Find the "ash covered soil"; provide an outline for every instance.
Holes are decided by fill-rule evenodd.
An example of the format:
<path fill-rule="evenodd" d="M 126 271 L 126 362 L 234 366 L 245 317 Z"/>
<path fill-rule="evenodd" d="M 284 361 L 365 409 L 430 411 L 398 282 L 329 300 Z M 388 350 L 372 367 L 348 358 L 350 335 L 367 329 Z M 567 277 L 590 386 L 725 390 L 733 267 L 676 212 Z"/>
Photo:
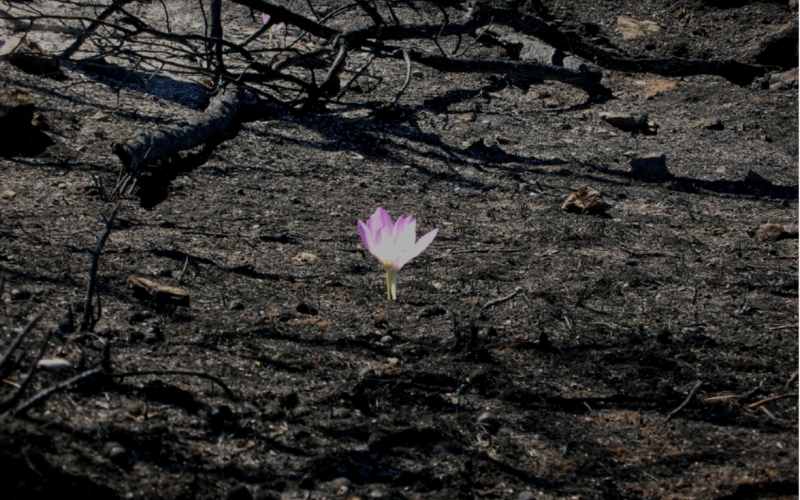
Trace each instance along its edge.
<path fill-rule="evenodd" d="M 182 375 L 157 375 L 93 381 L 46 399 L 19 418 L 6 414 L 0 422 L 0 464 L 5 498 L 55 498 L 73 491 L 87 498 L 427 498 L 639 499 L 797 498 L 798 239 L 798 85 L 767 78 L 742 87 L 715 76 L 672 77 L 603 71 L 611 97 L 598 98 L 564 84 L 503 75 L 448 74 L 417 66 L 397 117 L 375 115 L 403 84 L 405 64 L 377 61 L 351 92 L 319 114 L 242 112 L 233 126 L 207 146 L 150 166 L 122 205 L 99 262 L 98 287 L 103 313 L 92 333 L 54 334 L 44 356 L 69 360 L 71 369 L 37 373 L 25 396 L 94 367 L 107 340 L 114 371 L 183 370 L 219 376 L 235 397 L 208 379 Z M 5 276 L 0 337 L 3 352 L 36 312 L 45 314 L 26 342 L 28 353 L 2 383 L 2 398 L 14 394 L 47 332 L 66 318 L 63 303 L 82 304 L 92 256 L 113 203 L 103 200 L 96 178 L 110 191 L 120 170 L 110 144 L 158 124 L 176 123 L 201 112 L 208 97 L 199 83 L 153 78 L 147 86 L 114 86 L 68 69 L 62 79 L 31 77 L 4 62 L 1 80 L 30 92 L 46 125 L 44 148 L 0 160 L 0 272 Z M 718 57 L 781 65 L 774 73 L 796 68 L 796 38 L 793 64 L 763 41 L 797 23 L 797 11 L 778 2 L 737 2 L 727 8 L 700 1 L 541 1 L 527 8 L 634 56 Z M 383 269 L 361 244 L 355 224 L 378 208 L 417 218 L 420 233 L 439 227 L 435 244 L 401 271 L 397 301 L 386 301 Z M 126 283 L 134 275 L 189 292 L 190 306 L 165 306 L 134 297 Z M 596 215 L 563 212 L 564 198 L 587 185 L 602 193 L 606 210 Z M 658 126 L 656 135 L 625 132 L 600 119 L 603 112 L 644 113 Z M 671 178 L 629 176 L 632 157 L 664 153 Z M 660 31 L 625 41 L 616 27 L 619 14 L 659 23 Z M 257 26 L 243 7 L 225 5 L 225 20 L 240 19 L 242 34 Z M 191 17 L 195 4 L 171 3 L 174 24 Z M 473 56 L 499 56 L 498 49 L 477 44 Z M 768 222 L 785 228 L 766 235 L 753 231 Z M 456 330 L 467 338 L 454 348 Z"/>

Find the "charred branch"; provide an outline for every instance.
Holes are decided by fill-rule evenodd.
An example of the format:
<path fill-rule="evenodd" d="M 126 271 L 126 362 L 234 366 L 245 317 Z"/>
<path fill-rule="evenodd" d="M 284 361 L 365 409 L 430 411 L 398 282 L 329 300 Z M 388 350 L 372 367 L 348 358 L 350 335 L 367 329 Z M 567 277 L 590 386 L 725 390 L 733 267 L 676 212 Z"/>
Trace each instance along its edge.
<path fill-rule="evenodd" d="M 83 317 L 80 326 L 80 331 L 91 331 L 99 318 L 100 314 L 99 295 L 98 299 L 97 316 L 94 315 L 93 296 L 96 290 L 97 284 L 97 273 L 99 262 L 99 258 L 106 241 L 112 231 L 114 219 L 121 204 L 117 203 L 107 219 L 104 215 L 105 229 L 99 240 L 92 259 L 86 293 Z"/>
<path fill-rule="evenodd" d="M 480 4 L 475 9 L 473 15 L 476 20 L 483 20 L 484 24 L 491 22 L 510 27 L 517 31 L 537 38 L 558 50 L 573 54 L 609 70 L 660 74 L 666 76 L 685 76 L 705 74 L 720 76 L 736 84 L 743 85 L 751 83 L 756 77 L 763 76 L 767 71 L 766 67 L 747 64 L 732 60 L 693 60 L 674 57 L 655 59 L 637 59 L 625 58 L 593 45 L 583 42 L 580 38 L 567 35 L 552 24 L 533 16 L 523 14 L 516 10 L 497 8 Z"/>
<path fill-rule="evenodd" d="M 214 134 L 222 131 L 230 124 L 239 106 L 241 98 L 241 91 L 235 87 L 229 87 L 222 90 L 211 102 L 205 112 L 198 116 L 193 118 L 185 125 L 162 127 L 150 132 L 141 131 L 133 138 L 122 143 L 115 143 L 112 147 L 114 152 L 121 160 L 127 174 L 135 174 L 145 164 L 172 156 L 180 151 L 192 148 L 207 141 Z M 119 185 L 116 193 L 123 193 Z"/>

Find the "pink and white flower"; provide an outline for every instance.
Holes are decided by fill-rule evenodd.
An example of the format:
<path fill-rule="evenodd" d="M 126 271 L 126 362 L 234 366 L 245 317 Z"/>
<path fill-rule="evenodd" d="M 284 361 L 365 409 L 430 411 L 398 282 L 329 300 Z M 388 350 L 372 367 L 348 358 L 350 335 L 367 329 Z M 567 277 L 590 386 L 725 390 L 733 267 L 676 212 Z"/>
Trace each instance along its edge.
<path fill-rule="evenodd" d="M 386 270 L 387 282 L 387 299 L 392 300 L 396 299 L 397 293 L 397 276 L 401 268 L 410 261 L 421 254 L 433 241 L 438 233 L 438 228 L 432 230 L 416 240 L 416 221 L 413 216 L 400 217 L 393 223 L 391 216 L 380 206 L 365 223 L 358 219 L 359 232 L 363 243 L 372 255 L 376 257 Z"/>

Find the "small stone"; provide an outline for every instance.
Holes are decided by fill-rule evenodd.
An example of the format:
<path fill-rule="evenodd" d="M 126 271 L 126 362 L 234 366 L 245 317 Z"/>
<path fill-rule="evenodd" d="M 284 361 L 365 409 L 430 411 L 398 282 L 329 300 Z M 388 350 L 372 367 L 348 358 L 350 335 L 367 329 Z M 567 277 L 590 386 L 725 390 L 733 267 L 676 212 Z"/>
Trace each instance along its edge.
<path fill-rule="evenodd" d="M 569 213 L 586 214 L 595 215 L 605 213 L 606 205 L 600 192 L 590 187 L 585 187 L 577 192 L 569 195 L 563 203 L 561 209 Z"/>
<path fill-rule="evenodd" d="M 105 122 L 107 122 L 111 120 L 111 116 L 101 111 L 98 111 L 92 115 L 91 119 L 98 121 Z"/>
<path fill-rule="evenodd" d="M 447 312 L 445 308 L 440 305 L 436 305 L 434 306 L 428 307 L 424 309 L 420 312 L 418 317 L 421 319 L 425 318 L 429 318 L 443 315 Z"/>
<path fill-rule="evenodd" d="M 171 277 L 172 275 L 172 270 L 164 268 L 160 269 L 159 268 L 158 274 L 159 276 L 164 277 Z"/>
<path fill-rule="evenodd" d="M 240 301 L 239 300 L 235 300 L 231 302 L 230 303 L 228 307 L 228 308 L 233 311 L 243 310 L 245 308 L 244 304 Z"/>
<path fill-rule="evenodd" d="M 400 365 L 401 362 L 399 358 L 393 357 L 391 357 L 387 359 L 387 361 L 388 363 L 393 366 L 397 366 Z"/>
<path fill-rule="evenodd" d="M 129 323 L 135 323 L 142 322 L 152 317 L 152 313 L 148 310 L 143 311 L 135 312 L 130 315 L 128 319 Z"/>
<path fill-rule="evenodd" d="M 755 184 L 771 184 L 771 182 L 765 178 L 755 172 L 751 170 L 746 174 L 745 181 L 746 183 Z"/>
<path fill-rule="evenodd" d="M 383 316 L 378 316 L 374 321 L 373 323 L 374 327 L 379 328 L 385 328 L 389 325 L 387 319 Z"/>
<path fill-rule="evenodd" d="M 694 123 L 694 127 L 697 128 L 709 130 L 724 130 L 724 125 L 722 121 L 718 119 L 712 118 L 708 118 L 699 120 Z"/>
<path fill-rule="evenodd" d="M 316 316 L 319 311 L 312 306 L 306 303 L 301 303 L 296 307 L 296 311 L 301 314 Z"/>
<path fill-rule="evenodd" d="M 663 178 L 671 176 L 666 164 L 666 155 L 659 153 L 652 154 L 636 157 L 630 160 L 631 169 L 630 174 L 635 176 L 654 177 Z"/>
<path fill-rule="evenodd" d="M 151 327 L 144 335 L 144 342 L 150 345 L 155 344 L 163 340 L 163 333 L 156 327 Z"/>
<path fill-rule="evenodd" d="M 209 423 L 213 433 L 219 433 L 226 424 L 231 423 L 235 421 L 234 415 L 229 407 L 225 405 L 221 405 L 210 412 L 209 417 Z"/>
<path fill-rule="evenodd" d="M 765 223 L 758 227 L 748 230 L 748 234 L 752 237 L 754 237 L 760 241 L 776 241 L 792 237 L 792 235 L 783 225 L 775 223 Z"/>
<path fill-rule="evenodd" d="M 796 68 L 784 72 L 773 74 L 769 76 L 768 83 L 770 90 L 789 90 L 798 88 L 798 69 Z"/>
<path fill-rule="evenodd" d="M 518 495 L 518 500 L 536 500 L 536 495 L 532 492 L 527 490 L 522 492 Z"/>
<path fill-rule="evenodd" d="M 71 368 L 72 366 L 68 360 L 60 358 L 46 358 L 38 361 L 37 366 L 43 369 L 50 371 L 59 371 Z"/>
<path fill-rule="evenodd" d="M 350 417 L 352 412 L 349 409 L 340 407 L 333 410 L 332 414 L 333 418 L 341 419 L 348 418 Z"/>
<path fill-rule="evenodd" d="M 319 259 L 319 257 L 309 252 L 300 252 L 291 259 L 293 262 L 302 264 L 309 263 L 313 262 Z"/>
<path fill-rule="evenodd" d="M 496 138 L 496 140 L 499 144 L 504 145 L 510 144 L 512 142 L 511 139 L 508 138 L 504 136 L 498 135 Z"/>
<path fill-rule="evenodd" d="M 16 192 L 12 190 L 8 189 L 5 189 L 0 196 L 1 197 L 5 199 L 11 199 L 15 197 L 16 196 Z"/>
<path fill-rule="evenodd" d="M 25 290 L 13 289 L 10 293 L 10 297 L 12 301 L 21 301 L 30 299 L 31 295 L 30 291 Z"/>
<path fill-rule="evenodd" d="M 392 336 L 388 335 L 386 335 L 382 337 L 381 336 L 380 343 L 385 344 L 389 344 L 393 343 L 393 340 Z"/>
<path fill-rule="evenodd" d="M 412 72 L 412 76 L 414 76 L 416 78 L 420 78 L 420 79 L 424 77 L 424 75 L 423 71 L 419 70 L 415 70 L 413 71 Z"/>
<path fill-rule="evenodd" d="M 295 408 L 298 404 L 299 398 L 296 392 L 291 389 L 287 388 L 283 390 L 279 396 L 279 402 L 281 407 L 287 409 L 291 409 Z"/>
<path fill-rule="evenodd" d="M 229 490 L 226 496 L 226 500 L 253 500 L 253 496 L 246 484 L 240 483 Z"/>
<path fill-rule="evenodd" d="M 646 126 L 648 119 L 648 114 L 619 113 L 617 112 L 601 112 L 598 116 L 608 123 L 618 128 L 625 130 L 631 130 Z"/>
<path fill-rule="evenodd" d="M 546 99 L 543 103 L 543 107 L 547 109 L 552 109 L 557 108 L 561 106 L 560 100 L 553 98 L 550 99 Z"/>
<path fill-rule="evenodd" d="M 137 330 L 132 330 L 128 332 L 127 337 L 127 341 L 129 344 L 133 344 L 141 341 L 144 340 L 144 333 L 141 332 Z"/>
<path fill-rule="evenodd" d="M 114 442 L 107 442 L 103 448 L 103 455 L 110 459 L 114 463 L 118 465 L 125 465 L 127 462 L 127 452 L 124 446 L 118 443 Z"/>
<path fill-rule="evenodd" d="M 630 40 L 645 36 L 646 33 L 658 33 L 662 28 L 655 22 L 647 20 L 637 20 L 630 16 L 624 15 L 620 15 L 617 19 L 617 28 L 622 36 L 623 40 Z"/>

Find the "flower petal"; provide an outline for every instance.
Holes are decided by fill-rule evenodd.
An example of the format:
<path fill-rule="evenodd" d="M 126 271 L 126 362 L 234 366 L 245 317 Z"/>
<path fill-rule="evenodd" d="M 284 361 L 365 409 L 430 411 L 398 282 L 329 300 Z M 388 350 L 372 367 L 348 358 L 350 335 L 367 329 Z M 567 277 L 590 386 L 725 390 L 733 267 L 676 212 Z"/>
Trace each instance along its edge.
<path fill-rule="evenodd" d="M 433 241 L 437 235 L 439 229 L 437 228 L 422 236 L 413 246 L 402 253 L 392 266 L 398 270 L 398 271 L 407 263 L 421 254 Z"/>
<path fill-rule="evenodd" d="M 372 233 L 368 227 L 359 219 L 357 223 L 360 236 L 363 244 L 368 250 L 372 245 L 374 239 Z"/>
<path fill-rule="evenodd" d="M 413 216 L 409 216 L 404 221 L 403 227 L 399 228 L 398 233 L 395 240 L 395 244 L 398 248 L 399 252 L 402 253 L 411 249 L 412 249 L 416 241 L 416 222 Z"/>
<path fill-rule="evenodd" d="M 262 22 L 265 24 L 269 21 L 271 17 L 269 14 L 263 13 L 261 15 Z"/>
<path fill-rule="evenodd" d="M 377 234 L 382 227 L 386 226 L 386 219 L 388 219 L 388 226 L 391 227 L 391 217 L 385 211 L 383 208 L 379 207 L 370 217 L 366 223 L 372 232 L 377 235 Z"/>

